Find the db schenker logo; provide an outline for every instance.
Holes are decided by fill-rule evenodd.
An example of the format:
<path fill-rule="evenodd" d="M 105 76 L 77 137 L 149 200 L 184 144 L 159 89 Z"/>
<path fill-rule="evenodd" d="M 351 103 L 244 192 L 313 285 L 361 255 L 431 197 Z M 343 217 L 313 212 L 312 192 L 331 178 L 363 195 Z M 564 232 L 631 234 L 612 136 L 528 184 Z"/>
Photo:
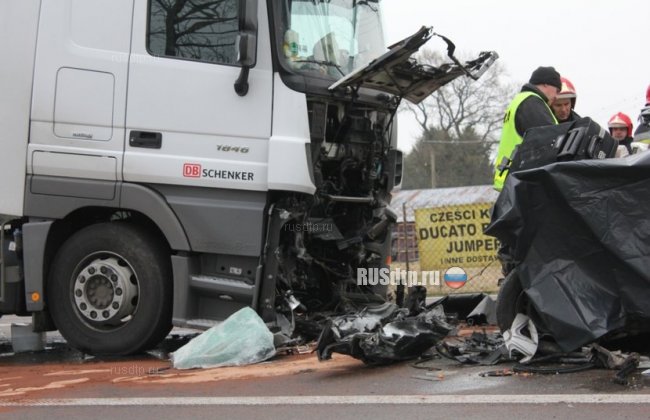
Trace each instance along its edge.
<path fill-rule="evenodd" d="M 200 164 L 195 164 L 185 163 L 183 166 L 183 176 L 185 177 L 196 178 L 200 178 L 201 176 L 201 172 L 202 168 Z"/>
<path fill-rule="evenodd" d="M 453 289 L 458 289 L 464 286 L 467 280 L 467 274 L 462 268 L 458 267 L 451 267 L 445 272 L 444 277 L 445 284 L 449 287 Z"/>

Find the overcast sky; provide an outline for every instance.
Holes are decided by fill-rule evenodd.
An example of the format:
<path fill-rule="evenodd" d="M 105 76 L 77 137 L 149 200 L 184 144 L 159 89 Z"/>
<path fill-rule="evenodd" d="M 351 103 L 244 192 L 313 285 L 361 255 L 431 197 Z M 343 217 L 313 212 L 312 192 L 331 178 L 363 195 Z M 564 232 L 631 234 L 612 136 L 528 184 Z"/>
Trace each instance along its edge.
<path fill-rule="evenodd" d="M 576 110 L 581 116 L 589 116 L 605 127 L 610 116 L 620 111 L 629 115 L 635 124 L 640 110 L 645 102 L 645 93 L 650 81 L 650 1 L 645 0 L 563 0 L 526 1 L 504 0 L 383 0 L 384 16 L 388 46 L 411 34 L 424 25 L 434 27 L 434 31 L 450 38 L 456 45 L 458 51 L 477 54 L 484 50 L 494 50 L 499 54 L 501 63 L 514 83 L 526 83 L 534 69 L 540 65 L 553 66 L 564 76 L 573 82 L 578 94 Z M 418 127 L 407 113 L 400 113 L 399 147 L 406 152 L 410 149 L 419 133 Z M 444 51 L 444 44 L 434 38 L 424 47 Z"/>

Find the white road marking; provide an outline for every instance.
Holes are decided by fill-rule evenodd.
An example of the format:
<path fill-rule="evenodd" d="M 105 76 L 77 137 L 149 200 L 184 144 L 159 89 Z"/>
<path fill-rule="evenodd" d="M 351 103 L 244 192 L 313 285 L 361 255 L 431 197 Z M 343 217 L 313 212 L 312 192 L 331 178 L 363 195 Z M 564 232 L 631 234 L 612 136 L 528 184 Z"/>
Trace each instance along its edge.
<path fill-rule="evenodd" d="M 485 404 L 589 404 L 650 404 L 650 394 L 553 394 L 549 395 L 392 395 L 327 396 L 272 396 L 250 397 L 160 397 L 138 398 L 88 398 L 66 399 L 27 399 L 18 401 L 0 400 L 0 407 L 17 407 L 100 406 L 272 406 L 321 405 L 429 405 L 456 404 L 470 405 Z"/>

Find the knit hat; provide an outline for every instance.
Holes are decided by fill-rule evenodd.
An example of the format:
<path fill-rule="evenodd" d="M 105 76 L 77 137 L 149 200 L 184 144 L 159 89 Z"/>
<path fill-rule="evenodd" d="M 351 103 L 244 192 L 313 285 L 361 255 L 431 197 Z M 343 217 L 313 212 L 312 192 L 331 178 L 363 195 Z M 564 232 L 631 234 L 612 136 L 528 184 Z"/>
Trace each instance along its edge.
<path fill-rule="evenodd" d="M 532 74 L 529 83 L 535 85 L 546 84 L 557 87 L 560 91 L 562 88 L 562 84 L 561 80 L 560 75 L 553 67 L 547 67 L 539 66 Z"/>

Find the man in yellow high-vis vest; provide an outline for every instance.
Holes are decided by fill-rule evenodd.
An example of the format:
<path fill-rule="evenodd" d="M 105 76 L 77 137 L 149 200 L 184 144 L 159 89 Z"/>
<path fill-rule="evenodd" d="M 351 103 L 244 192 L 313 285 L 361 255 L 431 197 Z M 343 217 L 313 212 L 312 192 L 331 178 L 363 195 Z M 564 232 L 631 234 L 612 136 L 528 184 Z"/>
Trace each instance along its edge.
<path fill-rule="evenodd" d="M 503 169 L 512 157 L 515 147 L 522 142 L 524 133 L 530 128 L 547 125 L 555 125 L 557 121 L 550 106 L 562 88 L 560 74 L 552 67 L 538 67 L 532 74 L 529 81 L 513 99 L 507 109 L 504 118 L 504 124 L 495 165 L 494 188 L 500 192 L 503 187 L 508 171 Z"/>

